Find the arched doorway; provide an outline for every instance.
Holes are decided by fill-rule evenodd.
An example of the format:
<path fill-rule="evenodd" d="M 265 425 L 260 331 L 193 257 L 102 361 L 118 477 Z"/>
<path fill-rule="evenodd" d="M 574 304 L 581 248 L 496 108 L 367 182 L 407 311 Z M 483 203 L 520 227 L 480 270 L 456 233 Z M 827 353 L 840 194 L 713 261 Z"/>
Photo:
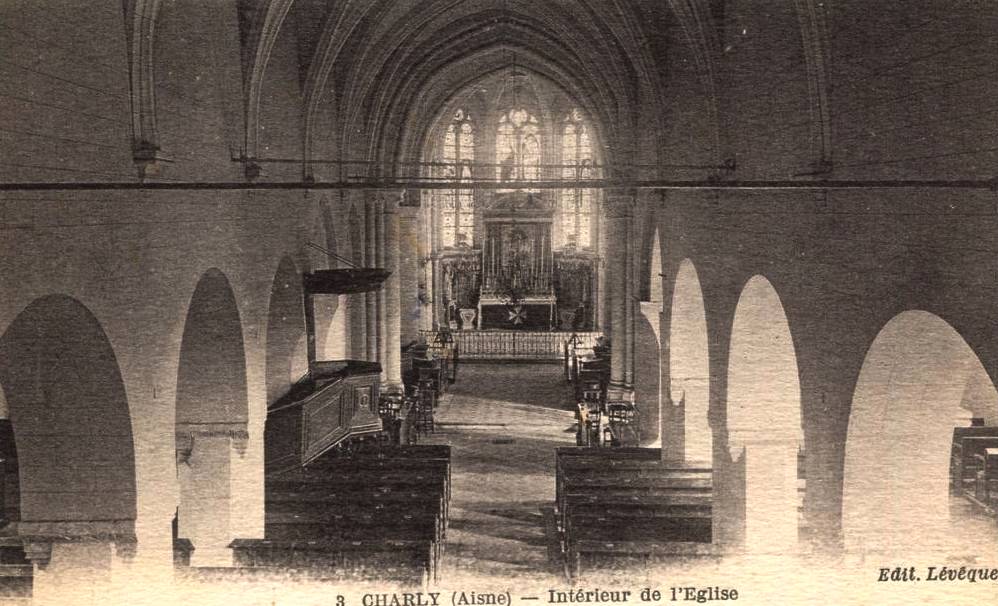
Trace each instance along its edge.
<path fill-rule="evenodd" d="M 136 489 L 133 433 L 125 387 L 112 345 L 93 313 L 75 299 L 62 295 L 50 295 L 33 301 L 13 321 L 0 338 L 0 378 L 15 439 L 19 473 L 17 502 L 12 504 L 19 518 L 16 534 L 32 538 L 31 558 L 47 568 L 36 575 L 34 599 L 41 604 L 74 593 L 82 577 L 93 583 L 93 592 L 109 586 L 114 555 L 130 552 L 135 543 Z"/>
<path fill-rule="evenodd" d="M 234 295 L 226 277 L 216 268 L 203 274 L 196 287 L 189 306 L 181 346 L 178 370 L 176 407 L 177 468 L 179 489 L 178 536 L 190 540 L 194 547 L 192 565 L 231 565 L 231 550 L 227 547 L 233 538 L 233 452 L 244 454 L 247 441 L 248 402 L 245 353 L 241 321 Z"/>
<path fill-rule="evenodd" d="M 680 263 L 673 291 L 669 339 L 669 355 L 670 397 L 672 404 L 673 425 L 683 430 L 676 435 L 682 437 L 684 460 L 688 462 L 705 463 L 709 465 L 712 459 L 712 435 L 708 420 L 709 396 L 709 365 L 706 317 L 701 287 L 695 266 L 687 259 Z"/>
<path fill-rule="evenodd" d="M 800 388 L 796 356 L 788 323 L 779 296 L 766 278 L 756 275 L 745 285 L 735 310 L 729 356 L 727 412 L 730 454 L 733 460 L 742 464 L 744 473 L 744 543 L 748 551 L 758 553 L 779 553 L 795 549 L 798 541 L 798 518 L 797 459 L 803 440 L 800 406 Z"/>
<path fill-rule="evenodd" d="M 896 316 L 883 327 L 868 351 L 855 388 L 847 433 L 843 487 L 843 529 L 846 548 L 865 551 L 924 551 L 939 549 L 955 555 L 958 548 L 974 549 L 967 529 L 952 523 L 948 470 L 953 427 L 968 425 L 969 417 L 982 417 L 989 426 L 995 424 L 998 413 L 998 394 L 979 359 L 959 334 L 941 318 L 925 311 L 907 311 Z"/>

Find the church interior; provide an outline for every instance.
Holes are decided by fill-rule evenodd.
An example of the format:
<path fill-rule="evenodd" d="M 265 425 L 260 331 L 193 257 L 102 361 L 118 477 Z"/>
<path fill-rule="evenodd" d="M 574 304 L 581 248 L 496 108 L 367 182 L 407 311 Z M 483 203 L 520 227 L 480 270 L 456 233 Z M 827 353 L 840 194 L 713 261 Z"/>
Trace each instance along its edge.
<path fill-rule="evenodd" d="M 691 585 L 739 589 L 750 603 L 797 603 L 887 595 L 917 600 L 946 588 L 876 583 L 881 569 L 923 564 L 998 568 L 998 249 L 998 105 L 998 4 L 954 0 L 97 0 L 2 0 L 0 15 L 0 604 L 131 603 L 150 590 L 165 603 L 297 604 L 295 590 L 357 605 L 364 588 L 478 588 L 549 600 L 548 588 Z M 988 603 L 998 592 L 995 582 L 959 585 L 961 603 Z"/>

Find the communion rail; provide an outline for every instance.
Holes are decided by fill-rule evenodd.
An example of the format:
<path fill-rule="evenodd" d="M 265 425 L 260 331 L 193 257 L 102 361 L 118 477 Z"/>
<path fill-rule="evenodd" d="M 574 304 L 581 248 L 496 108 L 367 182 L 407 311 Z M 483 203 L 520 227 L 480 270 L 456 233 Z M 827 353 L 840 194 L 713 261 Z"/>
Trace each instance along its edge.
<path fill-rule="evenodd" d="M 449 332 L 457 344 L 461 359 L 492 360 L 562 360 L 565 354 L 565 344 L 574 333 L 568 332 L 497 330 L 459 330 Z M 591 350 L 601 332 L 577 332 L 577 350 Z M 425 330 L 420 332 L 429 344 L 436 340 L 437 331 Z"/>

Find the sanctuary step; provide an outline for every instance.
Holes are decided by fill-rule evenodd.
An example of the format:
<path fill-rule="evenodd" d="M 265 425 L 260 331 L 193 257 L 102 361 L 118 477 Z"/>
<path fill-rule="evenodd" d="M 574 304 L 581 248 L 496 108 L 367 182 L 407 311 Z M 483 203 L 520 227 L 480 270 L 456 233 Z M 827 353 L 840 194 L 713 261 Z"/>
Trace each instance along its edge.
<path fill-rule="evenodd" d="M 698 557 L 719 555 L 719 549 L 713 543 L 712 523 L 713 505 L 712 470 L 708 467 L 681 466 L 662 462 L 660 449 L 638 448 L 600 449 L 558 448 L 556 454 L 556 508 L 567 575 L 576 579 L 587 571 L 623 569 L 673 557 Z"/>
<path fill-rule="evenodd" d="M 450 492 L 450 447 L 434 445 L 373 448 L 346 456 L 324 456 L 313 461 L 307 466 L 267 478 L 265 508 L 265 537 L 261 540 L 240 539 L 232 543 L 237 566 L 250 569 L 307 569 L 324 578 L 395 583 L 406 585 L 423 585 L 436 577 L 447 525 L 447 509 Z"/>

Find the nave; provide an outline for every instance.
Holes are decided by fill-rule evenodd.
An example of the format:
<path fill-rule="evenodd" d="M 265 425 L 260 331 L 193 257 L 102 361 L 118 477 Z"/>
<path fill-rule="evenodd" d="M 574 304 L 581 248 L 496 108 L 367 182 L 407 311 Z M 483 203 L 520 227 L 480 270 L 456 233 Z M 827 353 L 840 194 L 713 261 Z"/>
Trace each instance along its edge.
<path fill-rule="evenodd" d="M 150 591 L 164 603 L 329 604 L 337 591 L 365 587 L 443 587 L 472 576 L 486 584 L 580 586 L 620 573 L 623 584 L 737 584 L 746 603 L 995 602 L 996 584 L 880 584 L 882 566 L 998 565 L 998 273 L 995 134 L 998 1 L 894 0 L 0 0 L 0 454 L 4 459 L 0 570 L 22 604 L 133 604 Z M 571 347 L 589 386 L 557 375 Z M 438 353 L 415 360 L 413 344 Z"/>
<path fill-rule="evenodd" d="M 456 587 L 474 579 L 499 586 L 511 578 L 530 584 L 560 584 L 561 570 L 556 569 L 558 544 L 554 532 L 554 500 L 555 448 L 575 444 L 575 421 L 558 364 L 469 364 L 462 366 L 460 378 L 443 397 L 437 415 L 436 430 L 427 443 L 446 443 L 452 447 L 453 485 L 449 530 L 443 574 L 447 584 Z"/>

